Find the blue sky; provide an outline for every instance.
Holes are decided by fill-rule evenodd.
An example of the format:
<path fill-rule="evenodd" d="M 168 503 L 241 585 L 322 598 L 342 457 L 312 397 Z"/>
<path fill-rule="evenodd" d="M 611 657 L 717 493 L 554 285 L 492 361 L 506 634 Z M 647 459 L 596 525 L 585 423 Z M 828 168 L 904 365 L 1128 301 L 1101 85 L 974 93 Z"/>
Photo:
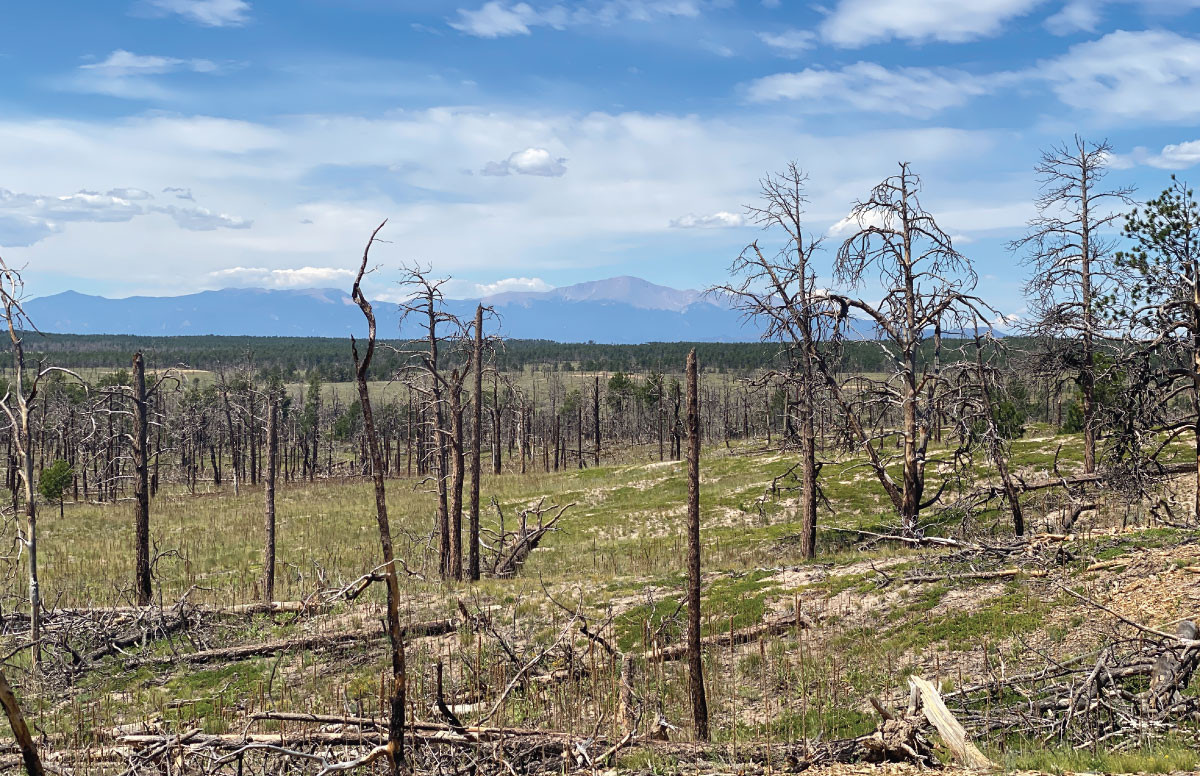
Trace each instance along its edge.
<path fill-rule="evenodd" d="M 1078 134 L 1114 145 L 1112 180 L 1153 196 L 1175 171 L 1187 179 L 1200 157 L 1200 0 L 826 0 L 823 4 L 784 0 L 461 0 L 91 0 L 7 5 L 0 57 L 0 249 L 8 263 L 26 266 L 30 293 L 174 294 L 233 285 L 345 287 L 367 233 L 384 217 L 391 219 L 375 255 L 374 294 L 387 298 L 400 263 L 418 261 L 454 278 L 456 293 L 548 287 L 627 273 L 681 288 L 720 283 L 739 248 L 762 234 L 742 217 L 762 175 L 795 160 L 811 175 L 810 228 L 835 243 L 852 202 L 906 160 L 924 179 L 924 202 L 978 266 L 982 294 L 1005 312 L 1020 314 L 1023 267 L 1004 247 L 1031 217 L 1038 152 Z"/>

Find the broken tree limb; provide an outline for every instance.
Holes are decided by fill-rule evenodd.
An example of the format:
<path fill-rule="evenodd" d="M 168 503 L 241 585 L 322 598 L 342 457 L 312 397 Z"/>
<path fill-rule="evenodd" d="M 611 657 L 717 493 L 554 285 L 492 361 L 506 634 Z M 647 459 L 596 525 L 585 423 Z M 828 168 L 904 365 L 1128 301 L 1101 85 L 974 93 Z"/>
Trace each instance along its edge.
<path fill-rule="evenodd" d="M 995 770 L 997 766 L 978 750 L 967 738 L 966 731 L 945 705 L 937 689 L 929 681 L 914 675 L 909 677 L 909 686 L 920 693 L 924 715 L 929 722 L 937 729 L 943 741 L 959 763 L 970 768 Z"/>
<path fill-rule="evenodd" d="M 43 776 L 44 770 L 36 745 L 30 733 L 18 703 L 5 674 L 0 666 L 0 704 L 3 708 L 8 719 L 14 737 L 20 749 L 24 765 L 29 776 Z"/>

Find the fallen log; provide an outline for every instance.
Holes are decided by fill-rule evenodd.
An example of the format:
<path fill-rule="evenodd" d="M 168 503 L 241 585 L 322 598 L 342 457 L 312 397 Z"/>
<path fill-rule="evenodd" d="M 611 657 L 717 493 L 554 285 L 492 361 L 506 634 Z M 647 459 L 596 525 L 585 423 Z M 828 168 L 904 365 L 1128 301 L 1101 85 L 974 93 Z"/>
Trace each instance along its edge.
<path fill-rule="evenodd" d="M 1047 576 L 1047 571 L 1040 569 L 1031 569 L 1011 568 L 1002 570 L 958 573 L 935 575 L 915 575 L 901 578 L 899 581 L 903 583 L 915 583 L 938 582 L 942 581 L 1004 579 L 1024 576 L 1041 578 Z"/>
<path fill-rule="evenodd" d="M 139 659 L 129 662 L 133 666 L 154 666 L 171 665 L 179 662 L 200 663 L 238 660 L 296 650 L 328 649 L 358 642 L 370 642 L 385 639 L 387 634 L 381 627 L 366 631 L 315 635 L 250 644 L 211 649 L 173 655 Z M 405 636 L 415 638 L 444 635 L 458 629 L 457 619 L 443 619 L 413 624 L 404 628 Z"/>
<path fill-rule="evenodd" d="M 813 626 L 812 622 L 802 614 L 797 613 L 786 618 L 778 619 L 741 629 L 702 638 L 701 648 L 736 645 L 756 641 L 766 636 L 782 633 L 796 627 L 809 628 Z M 682 659 L 687 655 L 687 644 L 674 644 L 669 646 L 650 650 L 642 655 L 643 659 L 650 663 L 667 662 Z"/>

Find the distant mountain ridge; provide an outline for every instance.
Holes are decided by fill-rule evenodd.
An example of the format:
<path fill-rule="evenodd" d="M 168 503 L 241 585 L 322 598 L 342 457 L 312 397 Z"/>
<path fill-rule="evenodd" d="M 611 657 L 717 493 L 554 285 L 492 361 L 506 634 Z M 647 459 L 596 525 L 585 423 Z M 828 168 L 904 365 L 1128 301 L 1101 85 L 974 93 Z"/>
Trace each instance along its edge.
<path fill-rule="evenodd" d="M 152 336 L 215 335 L 339 337 L 363 333 L 364 323 L 360 311 L 346 292 L 338 289 L 293 289 L 229 288 L 171 297 L 133 297 L 113 299 L 70 291 L 29 300 L 24 308 L 38 328 L 47 332 L 78 334 L 122 334 Z M 633 344 L 656 341 L 702 341 L 723 342 L 758 341 L 760 332 L 721 300 L 694 290 L 680 290 L 625 276 L 536 292 L 503 292 L 482 298 L 500 314 L 500 331 L 506 337 L 614 344 Z M 415 321 L 402 330 L 397 304 L 373 301 L 381 338 L 420 336 Z M 445 300 L 448 310 L 469 318 L 480 299 Z"/>

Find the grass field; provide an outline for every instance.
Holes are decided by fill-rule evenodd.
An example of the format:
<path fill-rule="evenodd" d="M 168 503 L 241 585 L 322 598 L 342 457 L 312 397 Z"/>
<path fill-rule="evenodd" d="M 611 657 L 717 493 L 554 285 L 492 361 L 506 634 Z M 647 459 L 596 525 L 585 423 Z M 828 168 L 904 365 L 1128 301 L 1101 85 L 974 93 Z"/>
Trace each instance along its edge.
<path fill-rule="evenodd" d="M 1147 525 L 1143 516 L 1108 505 L 1072 539 L 1073 556 L 1044 579 L 904 585 L 882 583 L 912 570 L 961 571 L 963 562 L 933 550 L 860 545 L 860 536 L 835 529 L 888 530 L 894 519 L 880 488 L 855 457 L 829 463 L 821 475 L 829 507 L 822 512 L 818 558 L 801 562 L 790 499 L 762 497 L 770 482 L 794 462 L 776 450 L 711 448 L 702 462 L 704 628 L 711 635 L 800 609 L 819 626 L 782 633 L 777 639 L 707 652 L 710 707 L 717 739 L 735 747 L 739 742 L 848 737 L 871 731 L 877 722 L 868 697 L 902 706 L 906 676 L 915 672 L 957 687 L 986 674 L 1000 661 L 1011 672 L 1045 654 L 1069 654 L 1089 639 L 1107 638 L 1112 631 L 1054 586 L 1064 580 L 1100 591 L 1129 570 L 1117 565 L 1097 575 L 1084 572 L 1095 559 L 1150 558 L 1171 594 L 1155 596 L 1137 616 L 1165 622 L 1200 609 L 1200 589 L 1181 569 L 1200 555 L 1191 532 Z M 571 611 L 583 614 L 621 650 L 635 653 L 671 643 L 681 637 L 686 483 L 681 463 L 632 460 L 621 464 L 555 473 L 487 475 L 482 482 L 483 503 L 495 499 L 511 528 L 520 510 L 539 502 L 574 505 L 516 578 L 470 584 L 437 582 L 433 495 L 411 480 L 389 480 L 389 507 L 398 551 L 412 572 L 401 577 L 404 617 L 411 622 L 455 616 L 460 605 L 488 615 L 508 647 L 524 659 L 558 639 Z M 146 660 L 211 647 L 378 629 L 382 590 L 375 584 L 361 599 L 312 614 L 208 618 L 200 630 L 130 649 L 67 682 L 31 673 L 16 677 L 36 730 L 62 745 L 99 745 L 105 730 L 140 722 L 224 732 L 242 729 L 257 710 L 378 715 L 383 645 L 377 640 L 330 650 L 298 650 L 211 665 L 147 664 Z M 185 595 L 191 603 L 225 607 L 261 598 L 262 493 L 246 486 L 236 498 L 230 491 L 192 495 L 168 488 L 153 502 L 152 527 L 157 595 L 168 609 Z M 369 483 L 358 480 L 282 485 L 278 494 L 278 600 L 299 601 L 350 582 L 378 565 L 379 549 Z M 131 504 L 67 504 L 63 516 L 45 509 L 40 532 L 43 597 L 53 609 L 128 605 L 133 576 Z M 569 635 L 554 660 L 592 665 L 588 678 L 560 685 L 531 685 L 506 699 L 493 722 L 574 731 L 617 730 L 617 686 L 607 658 L 585 640 Z M 416 717 L 428 717 L 434 662 L 447 664 L 447 693 L 469 719 L 489 704 L 509 658 L 496 637 L 466 630 L 411 642 L 409 666 Z M 689 738 L 687 688 L 682 665 L 646 664 L 642 688 L 645 714 L 660 713 Z M 997 758 L 1015 767 L 1114 769 L 1119 762 L 1000 738 L 986 743 Z M 1046 470 L 1059 446 L 1060 466 L 1078 466 L 1079 440 L 1038 428 L 1014 444 L 1014 459 L 1026 475 Z M 1177 771 L 1198 765 L 1194 752 L 1172 739 L 1122 756 L 1121 767 Z M 930 531 L 949 535 L 1006 533 L 1005 516 L 943 514 Z M 24 571 L 6 577 L 3 601 L 20 601 Z M 485 527 L 498 528 L 498 510 L 485 507 Z M 286 731 L 286 723 L 263 721 L 255 729 Z M 1118 513 L 1124 530 L 1112 531 Z"/>

